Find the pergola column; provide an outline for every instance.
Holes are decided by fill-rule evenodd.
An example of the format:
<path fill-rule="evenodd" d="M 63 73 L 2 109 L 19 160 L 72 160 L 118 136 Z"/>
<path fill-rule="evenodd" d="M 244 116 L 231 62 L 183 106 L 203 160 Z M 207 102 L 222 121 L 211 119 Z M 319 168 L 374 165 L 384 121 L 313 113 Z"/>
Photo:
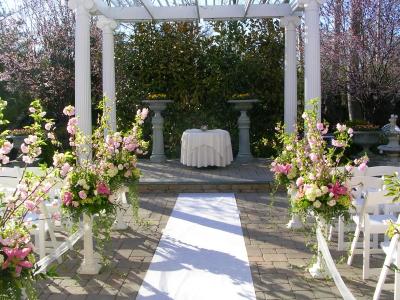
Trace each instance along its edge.
<path fill-rule="evenodd" d="M 75 101 L 76 115 L 78 118 L 78 126 L 86 136 L 92 135 L 91 112 L 91 80 L 90 57 L 90 23 L 91 19 L 90 10 L 94 8 L 94 4 L 93 0 L 70 0 L 68 3 L 69 7 L 75 11 L 76 28 L 75 29 Z"/>
<path fill-rule="evenodd" d="M 114 31 L 117 26 L 117 22 L 111 19 L 107 18 L 103 16 L 99 16 L 98 20 L 97 25 L 102 31 L 102 66 L 103 94 L 106 99 L 105 105 L 109 110 L 109 114 L 108 125 L 112 131 L 116 131 L 117 127 L 116 120 L 116 105 L 115 82 L 115 70 L 114 47 Z"/>
<path fill-rule="evenodd" d="M 318 111 L 318 118 L 321 119 L 321 87 L 320 52 L 320 6 L 325 0 L 300 0 L 298 5 L 304 7 L 305 31 L 305 41 L 304 45 L 305 65 L 305 109 L 310 108 L 309 99 L 319 98 Z"/>
<path fill-rule="evenodd" d="M 76 23 L 75 34 L 75 101 L 76 115 L 78 118 L 78 126 L 85 136 L 91 136 L 92 132 L 91 103 L 91 80 L 90 57 L 90 25 L 91 19 L 90 10 L 95 8 L 94 0 L 70 0 L 68 3 L 69 7 L 74 10 Z M 78 271 L 81 274 L 98 274 L 101 267 L 98 260 L 94 256 L 92 226 L 92 218 L 84 213 L 83 220 L 84 242 L 84 259 Z M 87 145 L 87 149 L 90 157 L 90 145 Z"/>
<path fill-rule="evenodd" d="M 285 64 L 284 87 L 284 118 L 285 128 L 286 132 L 293 132 L 296 124 L 297 118 L 297 53 L 296 49 L 297 39 L 296 28 L 300 23 L 300 19 L 295 16 L 289 16 L 280 19 L 280 25 L 285 28 Z"/>

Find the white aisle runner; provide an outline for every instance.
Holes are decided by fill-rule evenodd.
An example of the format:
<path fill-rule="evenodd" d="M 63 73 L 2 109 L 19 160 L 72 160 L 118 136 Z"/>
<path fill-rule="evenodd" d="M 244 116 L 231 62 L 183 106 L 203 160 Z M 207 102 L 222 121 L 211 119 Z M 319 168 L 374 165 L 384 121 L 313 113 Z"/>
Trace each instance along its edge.
<path fill-rule="evenodd" d="M 256 299 L 238 211 L 234 194 L 208 194 L 180 194 L 167 224 L 138 294 L 137 300 L 151 299 L 158 300 L 217 300 Z"/>

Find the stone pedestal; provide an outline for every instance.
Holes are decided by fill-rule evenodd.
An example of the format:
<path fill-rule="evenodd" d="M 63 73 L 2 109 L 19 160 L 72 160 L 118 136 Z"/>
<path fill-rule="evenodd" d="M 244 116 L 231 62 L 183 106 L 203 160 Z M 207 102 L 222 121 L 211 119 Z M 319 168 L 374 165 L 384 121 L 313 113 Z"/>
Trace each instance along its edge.
<path fill-rule="evenodd" d="M 247 114 L 247 111 L 251 109 L 253 104 L 259 102 L 258 100 L 254 99 L 248 100 L 229 100 L 228 103 L 233 104 L 236 110 L 240 111 L 240 115 L 238 119 L 239 137 L 239 151 L 237 156 L 236 161 L 243 163 L 251 161 L 253 157 L 250 150 L 250 137 L 249 133 L 250 125 L 250 119 Z"/>
<path fill-rule="evenodd" d="M 84 256 L 83 261 L 78 270 L 78 274 L 91 275 L 95 275 L 99 273 L 101 267 L 99 259 L 94 252 L 93 245 L 92 221 L 92 217 L 85 214 L 83 215 L 84 247 Z"/>
<path fill-rule="evenodd" d="M 164 120 L 161 114 L 166 108 L 167 104 L 174 102 L 171 100 L 144 100 L 142 102 L 148 105 L 150 110 L 154 111 L 154 115 L 152 119 L 152 124 L 153 132 L 152 141 L 153 145 L 152 150 L 152 154 L 150 157 L 150 161 L 159 163 L 166 161 L 166 157 L 164 151 L 164 147 L 163 126 Z"/>

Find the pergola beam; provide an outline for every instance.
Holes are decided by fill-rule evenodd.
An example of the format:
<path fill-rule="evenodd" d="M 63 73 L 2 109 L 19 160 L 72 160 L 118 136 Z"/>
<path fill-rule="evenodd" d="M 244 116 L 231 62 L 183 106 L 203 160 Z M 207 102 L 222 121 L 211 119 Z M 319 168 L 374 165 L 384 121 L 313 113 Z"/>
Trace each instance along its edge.
<path fill-rule="evenodd" d="M 151 10 L 150 15 L 145 7 L 111 7 L 97 6 L 97 12 L 111 19 L 121 22 L 132 22 L 151 21 L 155 20 L 160 21 L 184 21 L 204 19 L 207 20 L 219 20 L 242 19 L 244 18 L 243 13 L 246 9 L 245 5 L 234 5 L 228 6 L 224 5 L 206 6 L 193 5 L 191 6 L 181 6 L 161 7 L 151 6 Z M 293 11 L 289 4 L 254 4 L 249 6 L 245 18 L 261 18 L 282 17 L 292 15 Z"/>
<path fill-rule="evenodd" d="M 152 20 L 154 20 L 154 16 L 152 12 L 152 10 L 154 7 L 150 1 L 148 0 L 140 0 L 140 1 L 150 17 L 151 17 Z"/>
<path fill-rule="evenodd" d="M 246 18 L 250 7 L 253 1 L 254 0 L 246 0 L 245 9 L 244 16 L 242 17 Z"/>

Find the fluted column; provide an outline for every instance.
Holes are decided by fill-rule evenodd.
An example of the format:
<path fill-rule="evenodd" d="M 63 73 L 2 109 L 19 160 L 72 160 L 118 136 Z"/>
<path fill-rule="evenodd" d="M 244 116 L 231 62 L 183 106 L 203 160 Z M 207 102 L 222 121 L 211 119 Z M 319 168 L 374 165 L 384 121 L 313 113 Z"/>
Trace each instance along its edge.
<path fill-rule="evenodd" d="M 103 94 L 106 98 L 106 106 L 109 110 L 108 124 L 112 131 L 116 131 L 117 127 L 116 122 L 116 106 L 115 83 L 115 69 L 114 46 L 114 31 L 118 24 L 113 20 L 103 16 L 99 16 L 98 20 L 97 25 L 102 31 L 102 65 L 103 69 L 102 73 L 103 87 Z"/>
<path fill-rule="evenodd" d="M 319 104 L 318 115 L 321 120 L 321 81 L 320 58 L 320 5 L 323 4 L 324 0 L 299 0 L 299 6 L 304 7 L 305 31 L 304 53 L 305 57 L 305 107 L 310 109 L 309 101 L 310 99 L 319 98 Z"/>
<path fill-rule="evenodd" d="M 91 135 L 92 131 L 91 116 L 91 91 L 90 46 L 90 21 L 91 19 L 90 10 L 94 8 L 94 4 L 93 0 L 70 0 L 68 3 L 69 7 L 74 10 L 76 23 L 75 34 L 75 102 L 76 114 L 78 118 L 78 125 L 79 127 L 85 135 Z"/>
<path fill-rule="evenodd" d="M 75 34 L 75 101 L 76 115 L 78 118 L 78 126 L 86 136 L 91 136 L 92 132 L 91 113 L 91 80 L 90 57 L 90 24 L 91 18 L 90 11 L 94 9 L 95 5 L 93 0 L 69 0 L 68 4 L 70 8 L 74 10 L 76 23 Z M 92 221 L 90 215 L 83 214 L 84 246 L 84 259 L 78 271 L 81 274 L 98 274 L 101 267 L 98 260 L 95 258 L 93 244 Z M 88 154 L 90 159 L 90 145 L 87 145 Z M 82 152 L 81 157 L 82 160 Z"/>
<path fill-rule="evenodd" d="M 285 65 L 284 88 L 284 116 L 285 130 L 288 132 L 293 132 L 294 130 L 297 119 L 297 62 L 296 43 L 297 39 L 296 28 L 300 23 L 300 19 L 295 16 L 289 16 L 280 19 L 280 25 L 285 28 Z"/>

